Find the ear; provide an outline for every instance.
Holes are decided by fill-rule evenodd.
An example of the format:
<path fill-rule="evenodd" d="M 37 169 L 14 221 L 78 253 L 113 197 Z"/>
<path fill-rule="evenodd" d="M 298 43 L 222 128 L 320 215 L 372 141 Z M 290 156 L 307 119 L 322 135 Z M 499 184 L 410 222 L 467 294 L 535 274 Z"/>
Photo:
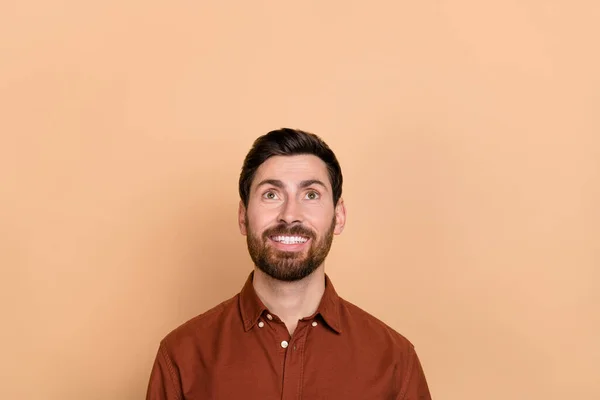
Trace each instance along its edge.
<path fill-rule="evenodd" d="M 244 205 L 242 200 L 241 199 L 239 203 L 238 216 L 238 221 L 239 227 L 241 234 L 245 236 L 247 234 L 246 225 L 246 208 Z"/>
<path fill-rule="evenodd" d="M 341 234 L 344 228 L 346 221 L 346 210 L 344 200 L 340 198 L 335 208 L 335 215 L 336 221 L 334 230 L 334 234 L 337 235 Z"/>

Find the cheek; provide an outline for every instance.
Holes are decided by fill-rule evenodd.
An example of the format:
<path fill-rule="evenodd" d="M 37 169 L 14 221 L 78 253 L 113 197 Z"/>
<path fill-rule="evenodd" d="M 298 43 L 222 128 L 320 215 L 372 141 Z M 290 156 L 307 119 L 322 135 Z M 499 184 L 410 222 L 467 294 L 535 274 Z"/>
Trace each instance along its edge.
<path fill-rule="evenodd" d="M 329 231 L 336 215 L 332 212 L 324 210 L 319 210 L 319 213 L 314 213 L 311 217 L 307 219 L 308 224 L 318 231 L 320 235 L 322 235 Z"/>
<path fill-rule="evenodd" d="M 258 210 L 254 209 L 247 212 L 247 220 L 249 228 L 254 232 L 261 232 L 273 224 L 276 219 L 277 214 L 271 211 L 263 209 Z"/>

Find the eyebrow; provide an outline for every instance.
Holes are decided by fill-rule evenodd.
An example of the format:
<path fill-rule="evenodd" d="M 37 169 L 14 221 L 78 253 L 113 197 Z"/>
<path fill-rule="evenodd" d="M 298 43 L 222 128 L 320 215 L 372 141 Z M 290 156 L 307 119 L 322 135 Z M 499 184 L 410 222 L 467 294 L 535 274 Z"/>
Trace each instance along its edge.
<path fill-rule="evenodd" d="M 256 187 L 257 189 L 264 185 L 271 185 L 280 189 L 283 189 L 285 185 L 281 180 L 273 179 L 265 179 L 258 183 Z M 304 180 L 300 182 L 299 187 L 302 188 L 306 188 L 310 186 L 317 185 L 321 186 L 323 189 L 327 190 L 327 186 L 321 180 L 315 179 L 308 180 Z"/>

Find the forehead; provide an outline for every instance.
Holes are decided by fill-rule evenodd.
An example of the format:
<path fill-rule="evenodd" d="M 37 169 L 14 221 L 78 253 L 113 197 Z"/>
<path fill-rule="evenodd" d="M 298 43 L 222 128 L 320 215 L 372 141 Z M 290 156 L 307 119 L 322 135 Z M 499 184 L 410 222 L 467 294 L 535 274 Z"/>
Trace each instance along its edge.
<path fill-rule="evenodd" d="M 287 184 L 293 185 L 293 184 L 312 179 L 320 180 L 330 188 L 329 176 L 326 164 L 318 157 L 312 155 L 295 155 L 291 156 L 274 156 L 269 158 L 258 168 L 251 187 L 254 187 L 256 183 L 266 179 L 271 179 L 280 180 Z"/>

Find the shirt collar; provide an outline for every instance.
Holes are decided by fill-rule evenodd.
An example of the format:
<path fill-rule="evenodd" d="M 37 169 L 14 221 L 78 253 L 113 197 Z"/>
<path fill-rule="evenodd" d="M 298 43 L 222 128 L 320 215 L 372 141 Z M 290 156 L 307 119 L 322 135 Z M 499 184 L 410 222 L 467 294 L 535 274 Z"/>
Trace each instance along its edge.
<path fill-rule="evenodd" d="M 240 309 L 244 330 L 248 331 L 254 326 L 265 311 L 269 311 L 257 295 L 253 286 L 253 282 L 254 270 L 249 275 L 240 293 L 239 300 Z M 329 277 L 325 273 L 325 290 L 320 303 L 315 314 L 305 319 L 312 319 L 315 315 L 320 315 L 329 327 L 337 333 L 341 333 L 340 309 L 341 301 Z"/>

